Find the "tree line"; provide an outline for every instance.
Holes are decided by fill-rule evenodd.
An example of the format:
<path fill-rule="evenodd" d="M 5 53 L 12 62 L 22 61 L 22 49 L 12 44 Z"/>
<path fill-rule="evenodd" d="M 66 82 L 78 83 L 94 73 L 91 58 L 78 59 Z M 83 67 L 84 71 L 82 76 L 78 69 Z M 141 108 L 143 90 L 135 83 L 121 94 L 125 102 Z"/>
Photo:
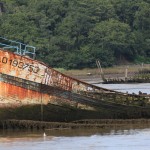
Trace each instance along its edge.
<path fill-rule="evenodd" d="M 95 61 L 99 58 L 103 67 L 106 67 L 126 62 L 138 63 L 142 62 L 146 63 L 150 63 L 150 0 L 41 0 L 0 0 L 3 5 L 3 10 L 0 14 L 0 36 L 1 36 L 27 44 L 35 46 L 37 49 L 37 59 L 38 59 L 43 61 L 52 67 L 57 67 L 69 69 L 76 68 L 95 67 Z"/>

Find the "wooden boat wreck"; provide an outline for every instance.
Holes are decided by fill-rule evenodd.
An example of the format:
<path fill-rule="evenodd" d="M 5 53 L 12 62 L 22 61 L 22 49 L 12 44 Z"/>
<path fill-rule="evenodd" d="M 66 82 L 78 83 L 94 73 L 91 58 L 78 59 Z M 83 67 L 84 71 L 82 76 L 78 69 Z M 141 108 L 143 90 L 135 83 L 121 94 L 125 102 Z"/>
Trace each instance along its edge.
<path fill-rule="evenodd" d="M 96 85 L 89 84 L 63 74 L 55 70 L 44 63 L 40 61 L 35 60 L 35 47 L 34 47 L 17 42 L 9 40 L 9 44 L 0 43 L 1 44 L 0 53 L 0 120 L 9 119 L 28 119 L 33 120 L 56 121 L 69 121 L 81 119 L 104 119 L 108 118 L 112 119 L 123 118 L 121 119 L 134 118 L 150 118 L 150 95 L 139 95 L 123 93 L 110 90 L 95 86 Z M 2 42 L 8 39 L 2 38 Z M 16 49 L 13 52 L 8 49 Z"/>
<path fill-rule="evenodd" d="M 125 74 L 119 77 L 116 76 L 118 76 L 117 73 L 114 75 L 112 75 L 116 77 L 111 78 L 113 77 L 106 77 L 105 74 L 102 69 L 100 62 L 100 60 L 96 60 L 96 64 L 98 68 L 99 74 L 100 75 L 102 80 L 101 83 L 106 84 L 117 84 L 121 83 L 119 84 L 126 83 L 150 83 L 150 69 L 149 67 L 143 68 L 143 64 L 142 63 L 142 68 L 141 68 L 136 72 L 135 72 L 128 76 L 128 68 L 125 68 Z"/>

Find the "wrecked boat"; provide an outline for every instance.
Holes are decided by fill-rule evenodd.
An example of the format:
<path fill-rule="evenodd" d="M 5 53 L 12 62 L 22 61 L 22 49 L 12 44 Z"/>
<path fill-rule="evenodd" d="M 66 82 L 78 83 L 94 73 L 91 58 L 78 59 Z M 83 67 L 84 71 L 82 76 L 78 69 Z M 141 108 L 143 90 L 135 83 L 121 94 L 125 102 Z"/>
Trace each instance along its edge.
<path fill-rule="evenodd" d="M 28 119 L 32 120 L 57 121 L 71 121 L 81 119 L 115 119 L 120 118 L 124 119 L 139 118 L 150 118 L 150 95 L 140 95 L 123 93 L 98 87 L 68 76 L 50 67 L 44 63 L 35 59 L 35 47 L 27 45 L 1 37 L 0 60 L 0 120 L 9 119 L 19 119 L 23 120 Z"/>

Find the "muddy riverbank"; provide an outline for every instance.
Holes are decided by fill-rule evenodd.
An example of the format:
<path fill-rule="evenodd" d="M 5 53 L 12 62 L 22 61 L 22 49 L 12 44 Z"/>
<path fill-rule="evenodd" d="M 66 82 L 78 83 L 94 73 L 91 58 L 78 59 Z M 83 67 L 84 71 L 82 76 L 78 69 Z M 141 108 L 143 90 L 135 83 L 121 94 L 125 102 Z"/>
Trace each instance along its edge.
<path fill-rule="evenodd" d="M 101 129 L 119 127 L 123 128 L 124 127 L 131 127 L 137 128 L 143 125 L 150 127 L 150 119 L 113 119 L 87 119 L 85 120 L 79 120 L 71 122 L 65 123 L 67 122 L 46 122 L 42 121 L 24 120 L 4 120 L 0 121 L 0 129 L 6 130 L 7 129 L 25 129 L 30 130 L 28 129 L 35 130 L 54 130 L 71 129 L 86 129 L 84 128 Z"/>
<path fill-rule="evenodd" d="M 117 79 L 124 80 L 126 76 L 129 80 L 131 79 L 137 74 L 142 71 L 146 70 L 150 70 L 150 64 L 146 64 L 142 65 L 127 65 L 119 66 L 115 66 L 108 68 L 103 68 L 103 72 L 106 79 L 114 79 L 119 80 Z M 101 77 L 99 69 L 97 68 L 89 69 L 91 68 L 85 68 L 87 69 L 75 70 L 66 70 L 62 71 L 63 73 L 78 79 L 89 83 L 102 83 L 102 77 Z M 137 80 L 137 75 L 136 78 Z"/>

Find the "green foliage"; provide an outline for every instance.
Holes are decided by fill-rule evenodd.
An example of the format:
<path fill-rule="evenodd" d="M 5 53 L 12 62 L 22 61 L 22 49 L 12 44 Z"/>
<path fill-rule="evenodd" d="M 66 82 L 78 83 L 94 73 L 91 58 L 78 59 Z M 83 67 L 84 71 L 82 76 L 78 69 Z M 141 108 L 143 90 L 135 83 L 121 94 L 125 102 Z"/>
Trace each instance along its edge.
<path fill-rule="evenodd" d="M 150 4 L 149 0 L 94 0 L 91 1 L 87 0 L 14 0 L 0 0 L 3 2 L 5 10 L 0 16 L 0 35 L 4 37 L 22 42 L 26 44 L 34 45 L 37 49 L 37 59 L 41 60 L 53 67 L 70 69 L 75 68 L 96 67 L 95 60 L 99 59 L 103 67 L 111 66 L 111 65 L 119 63 L 123 60 L 134 62 L 140 62 L 146 59 L 149 63 L 150 51 Z"/>
<path fill-rule="evenodd" d="M 136 56 L 134 62 L 137 64 L 144 63 L 149 64 L 150 62 L 150 57 L 138 56 Z"/>

